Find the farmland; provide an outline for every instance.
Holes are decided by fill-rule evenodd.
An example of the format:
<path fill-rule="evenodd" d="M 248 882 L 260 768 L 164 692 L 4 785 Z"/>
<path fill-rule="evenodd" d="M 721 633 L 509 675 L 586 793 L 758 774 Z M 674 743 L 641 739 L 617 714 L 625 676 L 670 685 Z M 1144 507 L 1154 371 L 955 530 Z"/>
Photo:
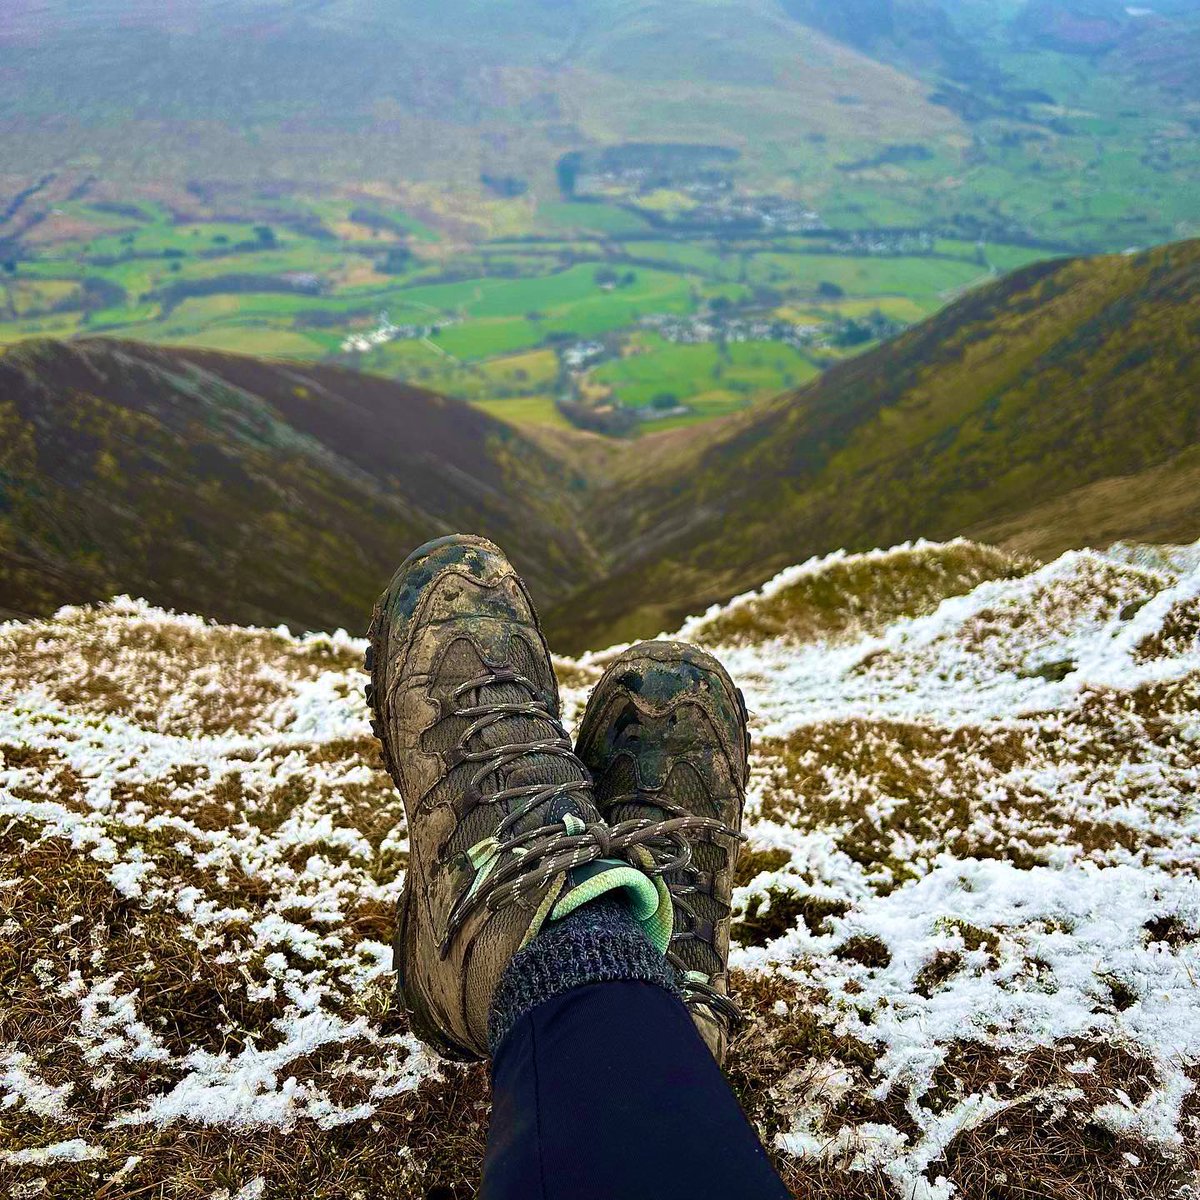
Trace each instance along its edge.
<path fill-rule="evenodd" d="M 898 329 L 933 312 L 959 291 L 1045 252 L 1013 245 L 932 238 L 865 244 L 838 234 L 772 235 L 757 231 L 658 230 L 632 205 L 586 200 L 525 208 L 525 231 L 463 237 L 451 214 L 406 211 L 401 201 L 331 193 L 312 200 L 242 196 L 213 205 L 182 195 L 135 203 L 89 198 L 59 199 L 0 271 L 0 346 L 33 336 L 109 335 L 286 358 L 338 361 L 466 398 L 515 423 L 562 425 L 561 397 L 643 411 L 637 430 L 665 428 L 729 412 L 815 375 L 825 366 L 872 343 L 871 332 L 845 336 L 870 316 Z M 675 345 L 646 326 L 667 317 L 710 325 L 705 344 Z M 808 331 L 806 345 L 781 344 L 777 331 L 754 339 L 721 332 L 734 320 Z M 394 333 L 371 339 L 383 321 Z M 583 346 L 584 369 L 571 367 Z"/>
<path fill-rule="evenodd" d="M 1050 21 L 1045 4 L 959 0 L 954 4 L 876 3 L 858 24 L 827 0 L 595 0 L 540 3 L 536 23 L 519 0 L 449 0 L 435 11 L 413 0 L 285 6 L 230 0 L 212 21 L 143 0 L 43 1 L 0 24 L 0 347 L 31 336 L 110 335 L 305 360 L 334 360 L 464 397 L 517 424 L 576 424 L 629 436 L 730 412 L 798 382 L 936 312 L 965 289 L 1038 258 L 1143 248 L 1200 233 L 1200 96 L 1190 81 L 1200 18 L 1186 3 L 1113 10 L 1098 24 Z"/>

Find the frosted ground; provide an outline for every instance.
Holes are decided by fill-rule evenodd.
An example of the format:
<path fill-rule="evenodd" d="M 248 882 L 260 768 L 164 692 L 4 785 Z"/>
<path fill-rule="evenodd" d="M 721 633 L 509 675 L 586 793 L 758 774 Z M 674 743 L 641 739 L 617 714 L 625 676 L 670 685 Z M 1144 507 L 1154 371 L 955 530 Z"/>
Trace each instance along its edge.
<path fill-rule="evenodd" d="M 1195 548 L 1072 553 L 1045 567 L 962 542 L 811 562 L 686 625 L 682 635 L 716 648 L 743 686 L 754 715 L 756 746 L 732 965 L 750 1020 L 730 1056 L 733 1082 L 798 1195 L 942 1200 L 949 1197 L 1162 1197 L 1195 1194 L 1200 1161 L 1200 552 Z M 436 1062 L 390 1011 L 389 919 L 407 861 L 404 816 L 370 739 L 356 639 L 220 627 L 123 599 L 0 630 L 0 1187 L 10 1197 L 468 1197 L 488 1118 L 484 1072 Z M 558 661 L 568 718 L 575 720 L 607 654 Z"/>

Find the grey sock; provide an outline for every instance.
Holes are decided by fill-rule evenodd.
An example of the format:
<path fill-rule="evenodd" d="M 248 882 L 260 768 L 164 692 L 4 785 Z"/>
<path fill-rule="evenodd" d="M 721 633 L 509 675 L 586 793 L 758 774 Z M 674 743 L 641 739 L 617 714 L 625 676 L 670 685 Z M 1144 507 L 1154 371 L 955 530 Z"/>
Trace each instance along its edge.
<path fill-rule="evenodd" d="M 678 975 L 647 938 L 624 900 L 607 894 L 587 904 L 561 920 L 546 924 L 530 944 L 518 952 L 505 969 L 491 1003 L 488 1026 L 489 1047 L 493 1055 L 509 1031 L 533 1008 L 576 987 L 586 984 L 616 980 L 638 980 L 655 984 L 678 995 Z"/>

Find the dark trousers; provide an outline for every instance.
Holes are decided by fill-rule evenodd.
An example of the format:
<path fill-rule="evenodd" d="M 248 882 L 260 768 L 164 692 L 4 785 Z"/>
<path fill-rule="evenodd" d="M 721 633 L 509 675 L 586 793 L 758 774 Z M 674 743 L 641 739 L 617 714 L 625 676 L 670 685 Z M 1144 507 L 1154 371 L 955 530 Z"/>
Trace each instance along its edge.
<path fill-rule="evenodd" d="M 623 981 L 580 986 L 534 1009 L 519 1022 L 500 1045 L 492 1066 L 493 1108 L 479 1200 L 787 1200 L 788 1194 L 682 1003 L 663 989 L 648 983 Z"/>

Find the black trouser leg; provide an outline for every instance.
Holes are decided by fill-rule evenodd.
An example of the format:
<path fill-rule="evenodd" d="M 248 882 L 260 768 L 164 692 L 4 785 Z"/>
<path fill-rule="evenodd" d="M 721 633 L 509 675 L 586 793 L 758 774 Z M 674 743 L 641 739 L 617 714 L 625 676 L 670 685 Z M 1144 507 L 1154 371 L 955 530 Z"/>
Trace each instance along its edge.
<path fill-rule="evenodd" d="M 644 982 L 620 981 L 580 986 L 540 1005 L 520 1019 L 499 1046 L 492 1066 L 493 1106 L 480 1200 L 786 1200 L 788 1193 L 681 1002 L 662 988 Z"/>

